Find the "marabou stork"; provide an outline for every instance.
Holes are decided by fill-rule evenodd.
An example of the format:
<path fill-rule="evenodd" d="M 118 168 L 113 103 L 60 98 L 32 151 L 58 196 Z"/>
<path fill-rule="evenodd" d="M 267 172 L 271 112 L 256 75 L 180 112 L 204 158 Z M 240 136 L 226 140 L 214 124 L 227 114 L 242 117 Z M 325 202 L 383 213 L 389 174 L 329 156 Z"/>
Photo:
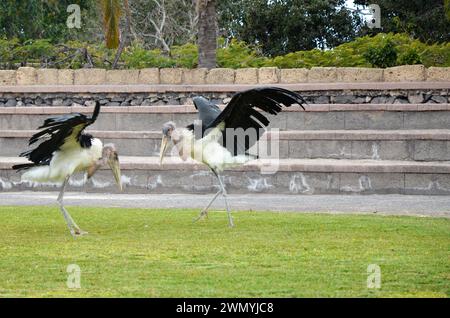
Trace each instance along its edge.
<path fill-rule="evenodd" d="M 36 148 L 22 153 L 19 156 L 29 158 L 30 163 L 16 165 L 12 168 L 19 171 L 26 170 L 21 177 L 22 181 L 63 183 L 57 201 L 72 236 L 88 234 L 79 228 L 65 208 L 63 202 L 65 189 L 71 175 L 77 172 L 86 172 L 88 180 L 101 167 L 107 164 L 111 169 L 119 189 L 122 191 L 120 166 L 117 151 L 113 144 L 102 145 L 102 141 L 84 132 L 85 128 L 94 123 L 100 111 L 100 105 L 97 101 L 92 118 L 79 113 L 49 118 L 45 120 L 43 125 L 39 127 L 40 131 L 33 135 L 29 141 L 29 145 L 40 142 Z"/>
<path fill-rule="evenodd" d="M 177 129 L 175 123 L 171 122 L 164 123 L 162 130 L 163 134 L 160 152 L 160 164 L 162 164 L 163 158 L 168 148 L 169 140 L 173 143 L 180 157 L 184 160 L 190 157 L 207 165 L 218 179 L 219 189 L 207 206 L 201 211 L 195 221 L 207 215 L 207 211 L 216 198 L 221 194 L 224 198 L 230 227 L 234 225 L 227 199 L 227 194 L 223 183 L 219 175 L 225 168 L 243 164 L 257 157 L 248 154 L 248 150 L 258 141 L 270 121 L 258 110 L 274 115 L 278 114 L 282 109 L 282 105 L 289 107 L 294 104 L 298 104 L 304 109 L 305 100 L 299 94 L 285 89 L 274 87 L 263 87 L 248 90 L 235 94 L 222 112 L 218 106 L 201 97 L 194 97 L 193 101 L 198 113 L 200 123 L 196 122 L 183 129 Z M 248 130 L 252 130 L 253 134 L 247 134 Z M 240 134 L 235 132 L 241 130 Z"/>

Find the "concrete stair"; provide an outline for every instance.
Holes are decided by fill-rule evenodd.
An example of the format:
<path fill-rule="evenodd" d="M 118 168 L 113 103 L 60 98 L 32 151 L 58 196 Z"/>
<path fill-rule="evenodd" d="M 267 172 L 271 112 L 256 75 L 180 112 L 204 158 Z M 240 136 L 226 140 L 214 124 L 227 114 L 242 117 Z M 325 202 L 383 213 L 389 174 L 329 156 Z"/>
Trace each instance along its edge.
<path fill-rule="evenodd" d="M 236 168 L 226 170 L 222 177 L 230 193 L 279 193 L 302 194 L 382 194 L 389 193 L 412 194 L 450 194 L 450 162 L 420 162 L 396 160 L 315 159 L 282 159 L 278 160 L 258 160 Z M 161 167 L 158 157 L 137 157 L 121 156 L 121 162 L 124 186 L 127 193 L 183 193 L 187 192 L 198 193 L 210 193 L 217 190 L 217 181 L 212 173 L 203 165 L 192 161 L 184 162 L 177 158 L 168 158 Z M 9 169 L 13 164 L 25 162 L 24 158 L 10 157 L 0 157 L 0 186 L 3 191 L 58 189 L 56 185 L 37 185 L 20 182 L 20 175 Z M 82 175 L 72 177 L 69 189 L 78 191 L 117 192 L 111 173 L 106 169 L 102 169 L 88 183 Z"/>
<path fill-rule="evenodd" d="M 263 159 L 225 171 L 223 179 L 231 193 L 250 193 L 254 192 L 303 194 L 342 193 L 374 194 L 381 193 L 422 194 L 450 194 L 450 103 L 420 104 L 401 103 L 395 104 L 348 104 L 308 104 L 304 113 L 299 107 L 291 107 L 271 119 L 271 127 L 279 128 L 279 159 Z M 157 157 L 161 138 L 160 130 L 163 123 L 170 120 L 174 121 L 180 126 L 184 126 L 196 120 L 196 109 L 192 105 L 104 106 L 96 123 L 90 127 L 90 133 L 106 142 L 113 142 L 119 147 L 125 192 L 136 193 L 182 193 L 186 192 L 211 193 L 216 189 L 216 179 L 203 165 L 192 162 L 183 162 L 176 158 L 167 158 L 163 166 L 159 165 Z M 92 107 L 68 106 L 23 106 L 19 107 L 0 107 L 0 191 L 10 191 L 28 189 L 39 190 L 58 189 L 53 185 L 36 185 L 19 183 L 20 175 L 11 170 L 11 165 L 25 161 L 16 155 L 27 148 L 27 141 L 44 119 L 51 116 L 76 112 L 92 113 Z M 103 169 L 87 185 L 81 175 L 72 177 L 71 189 L 101 192 L 116 192 L 110 171 Z M 56 93 L 70 91 L 87 94 L 113 93 L 119 88 L 129 94 L 147 92 L 151 86 L 134 85 L 128 88 L 107 86 L 91 88 L 88 93 L 79 87 L 46 87 L 46 93 Z M 207 92 L 217 94 L 242 90 L 241 86 L 185 86 L 181 88 L 164 87 L 164 90 L 202 93 Z M 334 84 L 320 89 L 355 91 L 368 87 L 360 84 Z M 412 85 L 407 83 L 381 83 L 375 88 L 389 93 L 390 89 L 407 89 Z M 29 86 L 30 93 L 37 94 L 43 88 Z M 424 82 L 424 89 L 442 89 L 442 83 L 439 88 Z M 24 94 L 26 90 L 22 86 L 16 93 Z M 304 89 L 313 90 L 316 86 L 310 85 Z M 15 94 L 15 88 L 10 88 L 8 93 Z"/>
<path fill-rule="evenodd" d="M 277 133 L 268 133 L 268 139 L 275 143 L 273 139 L 278 138 L 279 148 L 279 159 L 313 159 L 317 158 L 334 159 L 359 159 L 392 160 L 441 161 L 450 161 L 450 129 L 429 129 L 427 130 L 328 130 L 308 131 L 290 130 Z M 161 131 L 112 131 L 88 130 L 89 133 L 98 138 L 102 139 L 104 143 L 114 143 L 119 150 L 121 156 L 158 156 L 161 139 Z M 0 156 L 15 156 L 28 147 L 28 140 L 37 130 L 0 130 Z"/>

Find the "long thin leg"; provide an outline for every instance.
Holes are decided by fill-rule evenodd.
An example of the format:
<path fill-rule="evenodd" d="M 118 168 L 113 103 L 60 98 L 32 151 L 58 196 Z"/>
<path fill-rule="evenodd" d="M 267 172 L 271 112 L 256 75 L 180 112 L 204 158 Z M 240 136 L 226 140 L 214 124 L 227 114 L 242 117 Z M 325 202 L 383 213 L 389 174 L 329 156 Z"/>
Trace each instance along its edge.
<path fill-rule="evenodd" d="M 204 209 L 202 209 L 202 210 L 197 218 L 194 219 L 194 223 L 195 222 L 199 220 L 205 216 L 207 216 L 208 210 L 209 208 L 215 200 L 222 192 L 220 189 L 214 196 L 212 199 Z"/>
<path fill-rule="evenodd" d="M 64 181 L 60 192 L 57 200 L 59 204 L 60 210 L 68 226 L 70 232 L 72 236 L 82 235 L 87 233 L 79 228 L 78 226 L 74 221 L 64 206 L 63 201 L 65 190 L 66 187 L 69 180 L 70 176 L 67 176 Z"/>
<path fill-rule="evenodd" d="M 228 218 L 230 228 L 234 226 L 233 220 L 227 199 L 227 193 L 225 188 L 219 175 L 213 170 L 219 182 L 221 189 L 222 195 L 224 199 L 226 206 Z"/>

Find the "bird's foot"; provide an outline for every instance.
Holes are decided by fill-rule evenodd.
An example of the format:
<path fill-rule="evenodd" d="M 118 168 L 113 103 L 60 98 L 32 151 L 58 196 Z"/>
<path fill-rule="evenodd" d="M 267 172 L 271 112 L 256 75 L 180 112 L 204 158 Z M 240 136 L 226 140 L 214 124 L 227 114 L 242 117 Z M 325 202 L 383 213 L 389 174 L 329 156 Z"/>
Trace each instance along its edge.
<path fill-rule="evenodd" d="M 80 228 L 76 228 L 72 230 L 71 229 L 71 233 L 74 238 L 81 236 L 87 235 L 89 233 L 86 231 L 80 229 Z"/>
<path fill-rule="evenodd" d="M 208 211 L 206 210 L 202 210 L 197 218 L 194 219 L 193 222 L 196 222 L 203 218 L 208 218 Z"/>

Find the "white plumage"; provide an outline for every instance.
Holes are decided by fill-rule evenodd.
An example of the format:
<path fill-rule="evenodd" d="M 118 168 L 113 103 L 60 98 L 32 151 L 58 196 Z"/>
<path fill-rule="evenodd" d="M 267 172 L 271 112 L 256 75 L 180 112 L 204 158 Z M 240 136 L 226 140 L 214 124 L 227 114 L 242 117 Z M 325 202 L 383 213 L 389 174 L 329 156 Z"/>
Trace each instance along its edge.
<path fill-rule="evenodd" d="M 93 114 L 90 118 L 83 114 L 70 114 L 46 119 L 38 132 L 30 138 L 29 145 L 40 142 L 36 148 L 24 152 L 19 155 L 29 159 L 29 163 L 16 165 L 12 168 L 20 171 L 25 170 L 21 178 L 22 180 L 40 183 L 62 183 L 61 190 L 57 200 L 61 211 L 73 236 L 82 235 L 88 233 L 81 230 L 64 207 L 63 200 L 65 189 L 70 177 L 77 172 L 86 172 L 89 179 L 100 167 L 107 164 L 112 169 L 115 181 L 122 190 L 119 160 L 115 146 L 111 144 L 105 145 L 98 139 L 89 134 L 83 133 L 86 127 L 94 123 L 100 111 L 100 105 L 97 101 Z"/>
<path fill-rule="evenodd" d="M 22 181 L 41 182 L 55 182 L 62 183 L 66 179 L 67 175 L 71 175 L 77 172 L 85 171 L 102 157 L 103 144 L 99 138 L 92 138 L 92 146 L 89 148 L 83 148 L 77 143 L 66 144 L 62 151 L 55 151 L 49 165 L 43 166 L 38 166 L 31 168 L 24 173 L 21 178 Z"/>
<path fill-rule="evenodd" d="M 201 97 L 194 97 L 193 102 L 198 111 L 199 121 L 195 122 L 184 129 L 177 129 L 173 122 L 168 122 L 163 125 L 163 135 L 160 153 L 161 164 L 169 141 L 172 141 L 180 157 L 184 160 L 191 158 L 207 165 L 219 180 L 220 189 L 205 208 L 201 211 L 197 220 L 206 215 L 211 204 L 221 193 L 224 198 L 229 220 L 229 225 L 233 227 L 233 221 L 226 197 L 226 190 L 219 175 L 224 169 L 238 165 L 242 165 L 248 161 L 257 158 L 248 154 L 253 144 L 254 146 L 270 122 L 260 111 L 275 115 L 281 111 L 283 105 L 288 107 L 294 104 L 302 105 L 305 101 L 299 94 L 285 89 L 274 87 L 263 87 L 249 90 L 235 94 L 223 111 L 216 105 Z"/>

